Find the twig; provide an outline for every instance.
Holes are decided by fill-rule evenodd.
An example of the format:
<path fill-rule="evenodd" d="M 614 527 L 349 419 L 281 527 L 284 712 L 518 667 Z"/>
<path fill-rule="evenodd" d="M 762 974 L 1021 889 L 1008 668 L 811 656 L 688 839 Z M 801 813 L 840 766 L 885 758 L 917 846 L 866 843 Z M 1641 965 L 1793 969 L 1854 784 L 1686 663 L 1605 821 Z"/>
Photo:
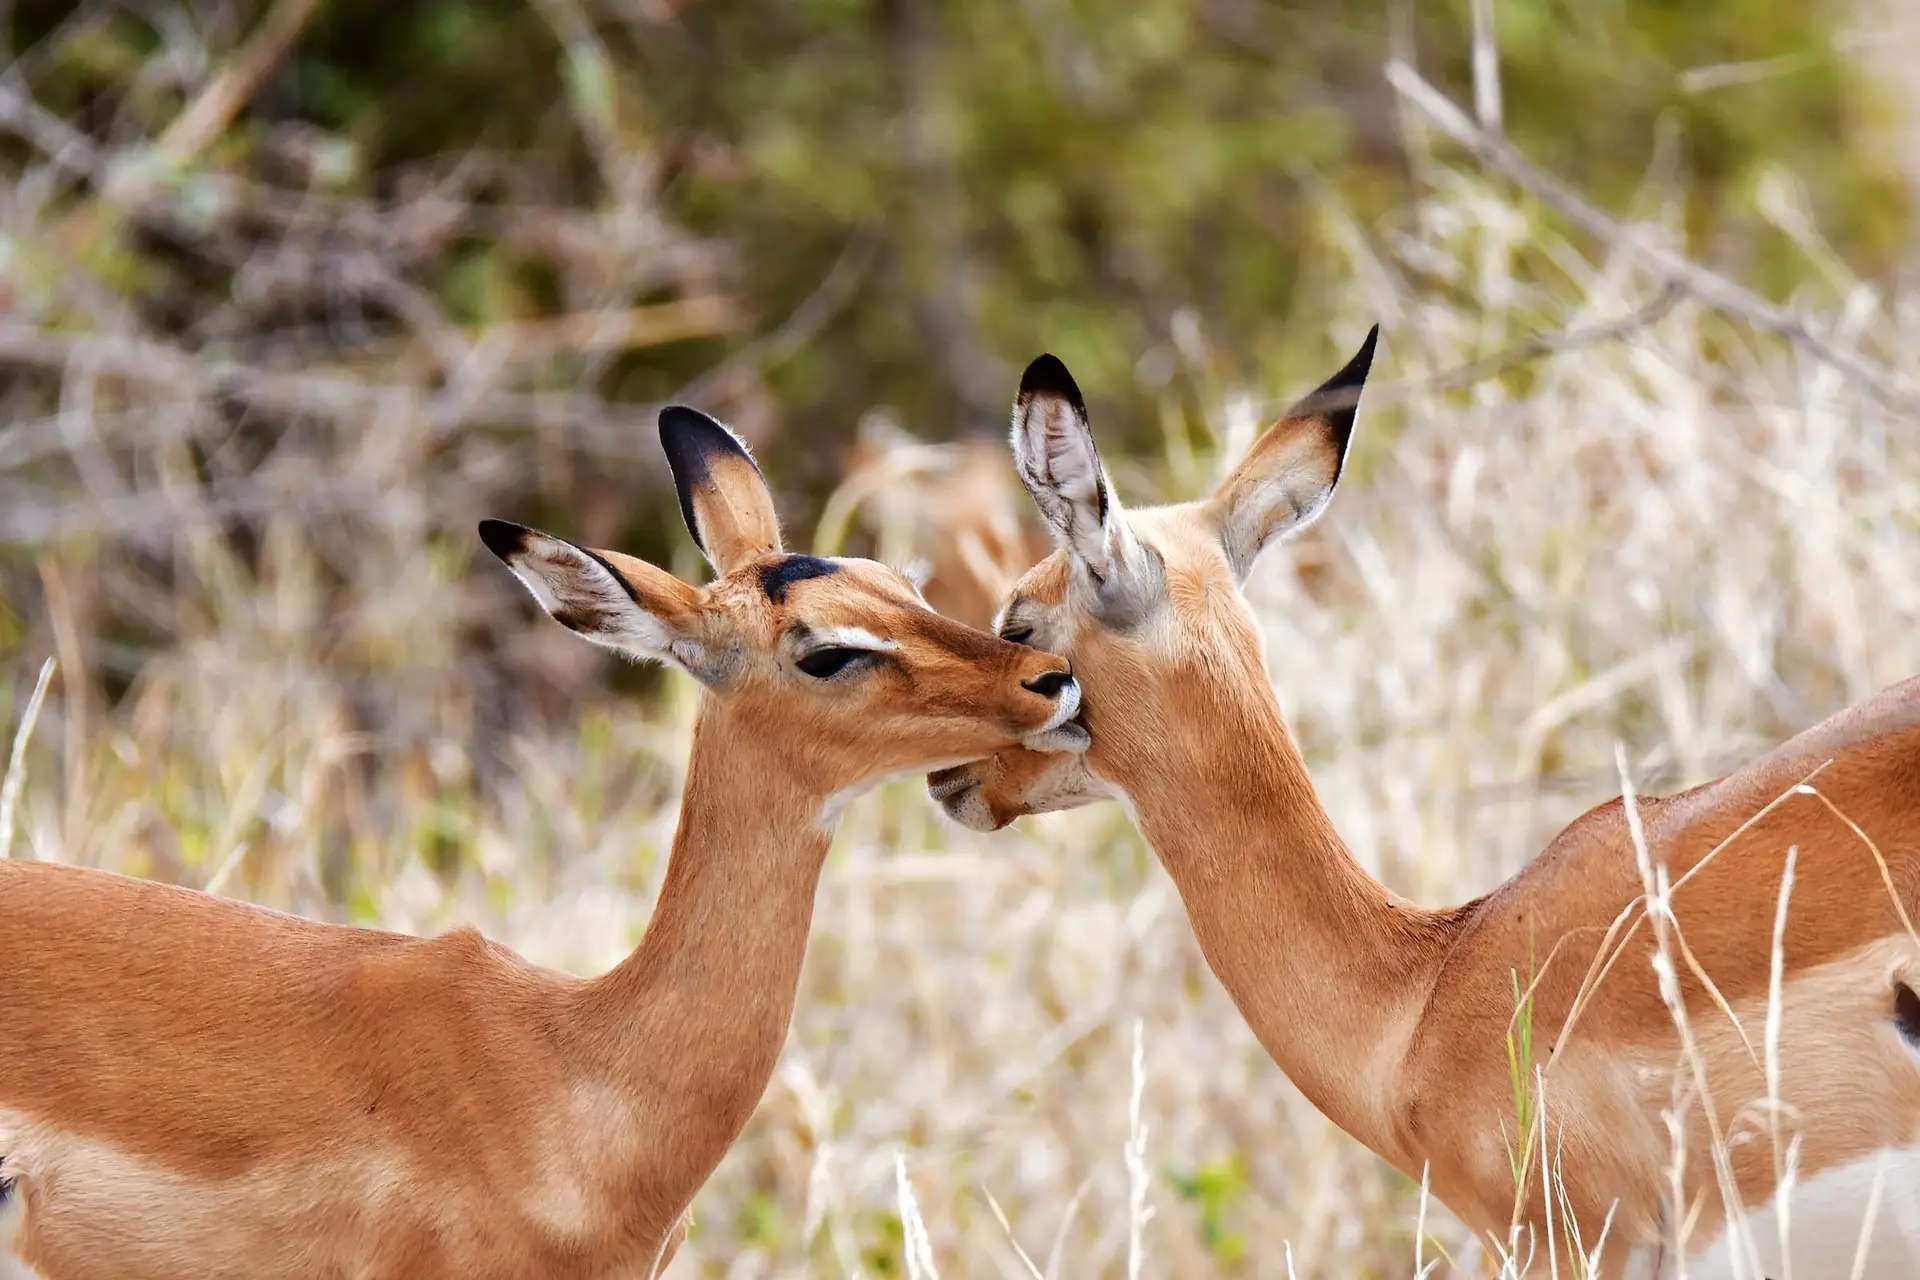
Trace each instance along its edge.
<path fill-rule="evenodd" d="M 1668 280 L 1654 298 L 1623 317 L 1587 326 L 1534 335 L 1501 352 L 1420 378 L 1389 382 L 1380 389 L 1391 399 L 1408 397 L 1415 393 L 1448 390 L 1470 385 L 1536 359 L 1617 341 L 1658 322 L 1677 305 L 1686 292 L 1677 281 Z"/>
<path fill-rule="evenodd" d="M 64 332 L 25 324 L 0 322 L 0 363 L 62 370 L 76 361 L 129 380 L 201 392 L 215 391 L 256 399 L 270 407 L 337 412 L 356 411 L 390 399 L 397 390 L 419 395 L 417 389 L 362 382 L 343 373 L 295 373 L 278 371 L 219 357 L 203 356 L 135 337 Z M 595 312 L 519 322 L 505 322 L 462 332 L 472 345 L 497 348 L 508 361 L 545 359 L 591 351 L 632 350 L 729 332 L 741 323 L 738 311 L 727 297 L 697 297 L 610 313 Z"/>
<path fill-rule="evenodd" d="M 261 82 L 284 58 L 317 8 L 320 0 L 280 0 L 229 63 L 208 83 L 162 134 L 155 146 L 156 158 L 165 169 L 177 169 L 191 163 L 230 123 L 257 91 Z M 146 163 L 116 169 L 110 174 L 103 193 L 108 200 L 122 205 L 141 202 L 151 188 L 155 169 Z"/>
<path fill-rule="evenodd" d="M 1133 1025 L 1132 1080 L 1129 1108 L 1129 1135 L 1123 1150 L 1129 1181 L 1128 1210 L 1128 1280 L 1139 1280 L 1143 1270 L 1145 1255 L 1143 1235 L 1145 1225 L 1154 1215 L 1154 1210 L 1146 1204 L 1151 1182 L 1145 1159 L 1147 1129 L 1140 1118 L 1145 1075 L 1142 1019 L 1136 1018 Z"/>
<path fill-rule="evenodd" d="M 56 659 L 49 657 L 44 661 L 14 738 L 6 777 L 0 788 L 0 861 L 10 857 L 18 802 L 25 779 L 25 755 L 56 668 Z"/>
<path fill-rule="evenodd" d="M 1587 201 L 1565 182 L 1538 169 L 1502 139 L 1490 135 L 1402 60 L 1388 62 L 1385 77 L 1396 92 L 1424 113 L 1443 132 L 1485 164 L 1505 174 L 1522 189 L 1597 238 L 1637 255 L 1669 282 L 1679 285 L 1706 305 L 1779 337 L 1854 379 L 1887 404 L 1904 408 L 1920 407 L 1920 389 L 1880 362 L 1826 340 L 1793 314 L 1677 252 L 1657 244 Z"/>
<path fill-rule="evenodd" d="M 96 173 L 100 163 L 99 153 L 91 139 L 39 105 L 23 87 L 16 66 L 0 76 L 0 126 L 46 155 L 55 165 L 83 176 Z"/>
<path fill-rule="evenodd" d="M 585 312 L 513 322 L 503 322 L 464 331 L 472 344 L 498 347 L 510 361 L 521 362 L 642 349 L 697 338 L 717 336 L 738 329 L 743 321 L 732 299 L 722 296 L 696 296 L 674 301 L 618 310 Z"/>
<path fill-rule="evenodd" d="M 469 424 L 485 422 L 524 428 L 558 427 L 582 432 L 602 455 L 654 462 L 654 453 L 641 447 L 657 405 L 613 403 L 584 392 L 489 392 L 477 397 L 411 385 L 365 382 L 341 373 L 279 371 L 216 357 L 203 357 L 140 338 L 68 333 L 0 321 L 0 364 L 59 370 L 78 364 L 100 374 L 210 399 L 228 399 L 273 412 L 344 418 L 399 404 L 443 434 Z M 663 342 L 694 335 L 696 315 L 681 312 L 682 329 L 668 337 L 665 318 L 654 337 Z M 643 336 L 635 324 L 624 335 L 632 346 Z"/>
<path fill-rule="evenodd" d="M 309 517 L 341 511 L 369 512 L 391 498 L 376 485 L 348 477 L 316 479 L 313 464 L 293 461 L 267 472 L 183 494 L 160 488 L 106 504 L 89 497 L 72 503 L 10 508 L 0 516 L 0 546 L 45 545 L 83 534 L 97 537 L 141 535 L 188 521 L 229 520 L 299 512 Z"/>
<path fill-rule="evenodd" d="M 1874 1226 L 1877 1218 L 1884 1188 L 1886 1168 L 1886 1159 L 1884 1155 L 1876 1163 L 1875 1176 L 1871 1186 L 1853 1259 L 1849 1274 L 1852 1280 L 1864 1280 L 1871 1253 Z"/>
<path fill-rule="evenodd" d="M 503 364 L 514 365 L 589 355 L 628 352 L 694 339 L 720 336 L 740 329 L 744 321 L 734 300 L 726 295 L 698 295 L 671 301 L 603 311 L 596 310 L 473 326 L 450 326 L 446 335 L 469 349 L 485 349 Z M 354 349 L 353 359 L 361 363 L 397 360 L 409 344 L 423 337 L 417 324 L 413 335 L 384 337 Z"/>
<path fill-rule="evenodd" d="M 903 1239 L 902 1250 L 910 1280 L 939 1280 L 926 1227 L 905 1168 L 903 1154 L 895 1152 L 896 1187 Z"/>
<path fill-rule="evenodd" d="M 1472 68 L 1476 112 L 1480 126 L 1490 134 L 1497 136 L 1503 132 L 1503 109 L 1493 8 L 1493 0 L 1472 0 Z"/>
<path fill-rule="evenodd" d="M 1003 1210 L 991 1193 L 983 1187 L 982 1192 L 995 1219 L 1002 1229 L 1010 1246 L 1029 1277 L 1033 1280 L 1047 1280 L 1044 1275 L 1019 1243 Z"/>
<path fill-rule="evenodd" d="M 674 396 L 675 401 L 698 404 L 747 367 L 764 370 L 787 360 L 844 309 L 853 298 L 876 257 L 876 247 L 871 241 L 857 240 L 845 248 L 830 269 L 808 296 L 772 331 L 747 343 L 742 349 L 682 387 Z"/>
<path fill-rule="evenodd" d="M 1797 843 L 1788 847 L 1782 872 L 1770 952 L 1768 1000 L 1764 1034 L 1764 1075 L 1767 1088 L 1768 1120 L 1773 1152 L 1776 1196 L 1782 1206 L 1787 1204 L 1796 1169 L 1799 1137 L 1794 1135 L 1792 1149 L 1795 1154 L 1784 1158 L 1780 1121 L 1782 1116 L 1780 1035 L 1784 1009 L 1782 996 L 1785 966 L 1784 948 L 1789 904 L 1798 851 Z M 1783 1209 L 1778 1218 L 1779 1248 L 1783 1257 L 1791 1258 L 1789 1234 L 1791 1215 Z"/>
<path fill-rule="evenodd" d="M 1732 87 L 1748 85 L 1802 71 L 1834 57 L 1831 49 L 1813 49 L 1794 52 L 1761 59 L 1713 64 L 1690 68 L 1679 75 L 1677 83 L 1682 94 L 1697 94 Z"/>
<path fill-rule="evenodd" d="M 1668 279 L 1655 297 L 1624 316 L 1587 326 L 1537 334 L 1491 355 L 1429 374 L 1379 382 L 1316 397 L 1312 403 L 1319 412 L 1351 407 L 1363 397 L 1368 405 L 1403 402 L 1424 394 L 1467 387 L 1535 360 L 1618 341 L 1663 319 L 1687 294 L 1680 282 Z"/>

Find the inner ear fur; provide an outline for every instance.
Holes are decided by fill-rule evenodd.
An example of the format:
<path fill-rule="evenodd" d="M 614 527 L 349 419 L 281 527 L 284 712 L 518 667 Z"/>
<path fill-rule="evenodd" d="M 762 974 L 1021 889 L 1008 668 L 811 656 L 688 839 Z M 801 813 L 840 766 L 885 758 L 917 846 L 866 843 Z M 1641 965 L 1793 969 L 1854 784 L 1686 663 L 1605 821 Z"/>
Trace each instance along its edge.
<path fill-rule="evenodd" d="M 1129 560 L 1127 528 L 1095 446 L 1081 392 L 1063 362 L 1048 353 L 1036 358 L 1024 372 L 1012 410 L 1010 444 L 1018 475 L 1061 547 L 1099 583 L 1109 583 Z"/>
<path fill-rule="evenodd" d="M 702 676 L 705 665 L 700 592 L 663 569 L 622 553 L 586 548 L 548 534 L 503 521 L 487 520 L 478 527 L 482 539 L 556 621 L 584 639 L 636 659 L 669 662 Z"/>
<path fill-rule="evenodd" d="M 677 496 L 688 530 L 717 573 L 723 576 L 759 557 L 783 550 L 772 494 L 746 447 L 729 429 L 704 413 L 684 406 L 668 406 L 659 416 L 660 439 L 674 480 Z"/>
<path fill-rule="evenodd" d="M 1243 580 L 1264 548 L 1311 523 L 1325 508 L 1343 470 L 1363 388 L 1375 353 L 1380 328 L 1375 324 L 1355 356 L 1336 374 L 1300 401 L 1256 441 L 1248 453 L 1217 488 L 1209 503 L 1230 565 Z"/>

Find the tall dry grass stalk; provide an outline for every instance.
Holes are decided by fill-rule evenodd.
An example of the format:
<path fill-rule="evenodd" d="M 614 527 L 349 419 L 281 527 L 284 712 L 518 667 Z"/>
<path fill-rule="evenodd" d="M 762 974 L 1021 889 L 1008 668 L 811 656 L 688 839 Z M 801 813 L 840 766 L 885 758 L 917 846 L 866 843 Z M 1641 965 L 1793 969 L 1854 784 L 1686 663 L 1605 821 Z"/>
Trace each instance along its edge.
<path fill-rule="evenodd" d="M 1920 668 L 1920 432 L 1838 374 L 1678 298 L 1608 342 L 1580 346 L 1505 378 L 1437 392 L 1431 379 L 1537 332 L 1608 324 L 1661 292 L 1630 260 L 1590 256 L 1475 179 L 1443 173 L 1405 232 L 1379 246 L 1330 211 L 1328 351 L 1349 347 L 1378 318 L 1387 342 L 1345 490 L 1306 542 L 1263 560 L 1249 585 L 1276 685 L 1333 819 L 1367 869 L 1426 904 L 1464 899 L 1510 875 L 1572 816 L 1619 791 L 1612 744 L 1626 743 L 1625 775 L 1658 790 L 1713 776 L 1820 716 Z M 746 1134 L 697 1201 L 692 1237 L 670 1275 L 1393 1275 L 1481 1254 L 1418 1185 L 1388 1170 L 1307 1107 L 1262 1052 L 1200 960 L 1177 896 L 1116 807 L 1085 809 L 982 838 L 945 825 L 911 780 L 852 807 L 824 875 L 798 1012 L 780 1072 Z M 128 493 L 89 497 L 114 529 L 131 520 L 112 503 L 152 501 L 141 554 L 168 564 L 167 592 L 140 594 L 86 527 L 46 547 L 68 582 L 117 582 L 174 637 L 140 662 L 73 602 L 78 659 L 27 752 L 19 838 L 31 856 L 130 869 L 329 917 L 424 932 L 469 920 L 543 964 L 596 973 L 635 944 L 661 878 L 684 764 L 692 690 L 675 678 L 656 701 L 560 703 L 557 729 L 497 709 L 528 694 L 486 671 L 576 673 L 590 658 L 470 561 L 469 511 L 443 468 L 464 467 L 500 493 L 502 454 L 443 435 L 414 447 L 405 419 L 370 410 L 342 446 L 352 463 L 322 522 L 299 504 L 259 514 L 263 537 L 244 557 L 192 510 L 188 463 L 158 445 Z M 1258 409 L 1241 388 L 1208 388 L 1218 433 L 1115 468 L 1131 499 L 1188 496 L 1243 448 Z M 1871 332 L 1889 353 L 1920 356 L 1920 310 L 1860 286 L 1812 315 L 1835 342 Z M 1257 390 L 1283 402 L 1316 375 L 1303 357 Z M 498 637 L 512 664 L 477 664 L 473 635 Z"/>

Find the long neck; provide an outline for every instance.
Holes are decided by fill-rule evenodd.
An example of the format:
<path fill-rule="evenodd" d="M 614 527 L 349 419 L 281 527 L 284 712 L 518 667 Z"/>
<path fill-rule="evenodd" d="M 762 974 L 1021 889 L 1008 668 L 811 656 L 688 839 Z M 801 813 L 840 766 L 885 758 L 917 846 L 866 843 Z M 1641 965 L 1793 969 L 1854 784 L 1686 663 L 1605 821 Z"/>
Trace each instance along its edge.
<path fill-rule="evenodd" d="M 684 1170 L 697 1186 L 737 1136 L 766 1088 L 787 1034 L 811 921 L 815 891 L 831 833 L 820 821 L 822 797 L 811 796 L 793 767 L 749 726 L 728 722 L 720 705 L 703 696 L 676 836 L 662 888 L 645 934 L 632 956 L 588 987 L 580 1011 L 582 1037 L 595 1046 L 641 1120 L 641 1147 L 661 1170 Z"/>
<path fill-rule="evenodd" d="M 1201 951 L 1264 1047 L 1306 1097 L 1343 1128 L 1395 1163 L 1407 1163 L 1394 1138 L 1394 1089 L 1399 1063 L 1453 933 L 1448 916 L 1422 910 L 1385 889 L 1355 862 L 1320 804 L 1264 675 L 1256 669 L 1246 681 L 1197 680 L 1181 684 L 1183 705 L 1169 723 L 1199 726 L 1195 732 L 1142 735 L 1135 759 L 1118 752 L 1119 775 L 1145 835 L 1182 894 Z"/>

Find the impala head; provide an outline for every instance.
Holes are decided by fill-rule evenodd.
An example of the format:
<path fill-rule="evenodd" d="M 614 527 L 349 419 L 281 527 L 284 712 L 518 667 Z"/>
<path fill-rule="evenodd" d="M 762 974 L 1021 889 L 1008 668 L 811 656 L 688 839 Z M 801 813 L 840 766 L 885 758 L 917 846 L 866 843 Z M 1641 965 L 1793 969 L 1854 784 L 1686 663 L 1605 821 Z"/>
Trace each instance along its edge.
<path fill-rule="evenodd" d="M 856 559 L 826 559 L 784 553 L 771 493 L 746 449 L 728 429 L 695 410 L 671 406 L 660 415 L 660 432 L 687 527 L 718 576 L 704 587 L 694 587 L 652 564 L 616 552 L 590 549 L 514 524 L 489 519 L 479 526 L 480 535 L 555 620 L 582 637 L 633 659 L 664 662 L 688 672 L 705 687 L 701 719 L 743 748 L 765 749 L 822 800 L 880 780 L 1028 742 L 1056 751 L 1085 745 L 1085 731 L 1069 723 L 1080 694 L 1064 660 L 943 618 L 929 609 L 910 580 L 878 563 Z"/>
<path fill-rule="evenodd" d="M 1018 748 L 931 775 L 928 789 L 954 819 L 977 830 L 995 830 L 1020 815 L 1071 808 L 1124 790 L 1170 752 L 1187 746 L 1197 759 L 1232 751 L 1208 706 L 1223 689 L 1267 688 L 1262 640 L 1239 587 L 1262 551 L 1309 524 L 1326 507 L 1341 473 L 1360 395 L 1375 350 L 1377 325 L 1349 364 L 1270 427 L 1233 471 L 1203 501 L 1125 512 L 1099 460 L 1080 392 L 1062 362 L 1047 354 L 1033 361 L 1023 376 L 1012 414 L 1011 444 L 1018 473 L 1054 535 L 1057 549 L 1016 582 L 995 624 L 1002 637 L 1068 656 L 1087 694 L 1080 716 L 1093 738 L 1085 754 L 1068 755 Z"/>

